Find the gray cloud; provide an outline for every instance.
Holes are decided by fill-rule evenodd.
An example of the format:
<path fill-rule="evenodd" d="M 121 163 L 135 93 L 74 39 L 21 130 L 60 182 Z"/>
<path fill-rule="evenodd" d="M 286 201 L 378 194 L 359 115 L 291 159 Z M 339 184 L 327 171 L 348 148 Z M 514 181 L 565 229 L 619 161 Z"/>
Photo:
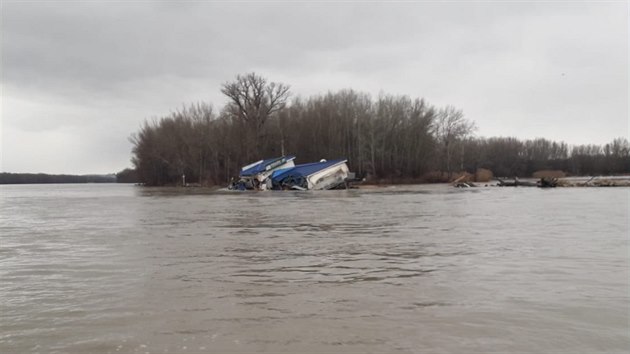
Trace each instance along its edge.
<path fill-rule="evenodd" d="M 160 116 L 188 102 L 203 100 L 220 107 L 225 101 L 219 92 L 219 85 L 236 74 L 254 70 L 273 80 L 291 83 L 294 95 L 308 95 L 349 87 L 377 95 L 382 92 L 425 97 L 433 104 L 458 106 L 479 125 L 479 135 L 507 135 L 529 138 L 542 136 L 574 143 L 602 143 L 628 133 L 628 12 L 627 3 L 423 3 L 311 3 L 135 2 L 2 2 L 2 171 L 71 173 L 112 172 L 128 166 L 131 146 L 126 138 L 147 118 Z"/>

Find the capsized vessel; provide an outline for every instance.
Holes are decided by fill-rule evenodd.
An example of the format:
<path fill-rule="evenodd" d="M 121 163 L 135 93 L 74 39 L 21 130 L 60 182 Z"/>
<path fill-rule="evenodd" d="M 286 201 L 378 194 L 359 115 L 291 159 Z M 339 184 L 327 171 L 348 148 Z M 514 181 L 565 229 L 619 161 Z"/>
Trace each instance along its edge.
<path fill-rule="evenodd" d="M 327 161 L 323 159 L 317 162 L 295 165 L 293 161 L 296 156 L 290 155 L 277 158 L 261 160 L 245 166 L 241 170 L 238 181 L 233 181 L 227 188 L 234 190 L 267 190 L 271 189 L 278 190 L 313 190 L 344 189 L 348 188 L 350 183 L 356 181 L 355 174 L 349 171 L 347 164 L 347 159 L 339 159 Z"/>

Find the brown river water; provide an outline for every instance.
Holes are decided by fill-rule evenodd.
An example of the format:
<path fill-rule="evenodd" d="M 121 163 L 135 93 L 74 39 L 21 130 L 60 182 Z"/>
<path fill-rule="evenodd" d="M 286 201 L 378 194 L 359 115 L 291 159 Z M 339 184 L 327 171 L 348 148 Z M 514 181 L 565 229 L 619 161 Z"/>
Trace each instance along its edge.
<path fill-rule="evenodd" d="M 212 192 L 200 189 L 152 188 L 97 184 L 0 186 L 0 353 L 249 353 L 253 352 L 370 353 L 627 353 L 630 347 L 629 244 L 629 188 L 476 188 L 458 190 L 444 185 L 392 187 L 369 190 L 305 192 Z"/>

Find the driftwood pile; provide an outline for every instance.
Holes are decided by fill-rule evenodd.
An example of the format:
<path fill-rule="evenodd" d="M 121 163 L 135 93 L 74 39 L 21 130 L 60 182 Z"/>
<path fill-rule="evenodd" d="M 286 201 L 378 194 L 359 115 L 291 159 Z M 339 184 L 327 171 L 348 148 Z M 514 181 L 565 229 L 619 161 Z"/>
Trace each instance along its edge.
<path fill-rule="evenodd" d="M 557 178 L 543 177 L 536 181 L 520 181 L 517 177 L 512 181 L 504 180 L 496 178 L 498 182 L 497 186 L 504 187 L 538 187 L 543 188 L 566 187 L 630 187 L 630 177 L 626 178 L 600 177 L 593 177 L 587 180 L 581 180 L 565 178 Z"/>
<path fill-rule="evenodd" d="M 562 179 L 558 180 L 558 186 L 563 187 L 630 187 L 630 176 L 624 177 L 602 177 L 594 176 L 587 180 L 580 180 Z"/>
<path fill-rule="evenodd" d="M 505 187 L 519 187 L 517 186 L 526 187 L 533 187 L 548 188 L 552 188 L 558 186 L 558 178 L 551 178 L 545 177 L 541 178 L 537 181 L 520 181 L 517 176 L 513 181 L 508 181 L 497 178 L 495 179 L 499 182 L 496 186 Z"/>
<path fill-rule="evenodd" d="M 509 187 L 536 187 L 543 188 L 566 187 L 630 187 L 630 176 L 595 176 L 588 179 L 579 177 L 558 177 L 550 175 L 546 175 L 535 179 L 521 180 L 517 177 L 512 180 L 495 177 L 496 184 L 490 184 L 490 186 Z M 464 173 L 450 183 L 455 187 L 460 188 L 478 187 L 473 181 L 476 176 L 469 173 Z"/>

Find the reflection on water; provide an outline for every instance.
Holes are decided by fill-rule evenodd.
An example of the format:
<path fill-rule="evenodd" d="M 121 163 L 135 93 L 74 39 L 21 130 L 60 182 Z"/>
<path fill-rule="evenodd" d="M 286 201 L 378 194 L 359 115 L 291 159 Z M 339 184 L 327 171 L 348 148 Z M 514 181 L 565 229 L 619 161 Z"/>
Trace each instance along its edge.
<path fill-rule="evenodd" d="M 239 193 L 199 189 L 143 188 L 124 185 L 1 186 L 0 225 L 0 353 L 46 352 L 100 353 L 131 352 L 470 352 L 624 352 L 629 346 L 628 189 L 584 189 L 486 188 L 459 190 L 441 186 L 422 186 L 343 191 Z"/>

